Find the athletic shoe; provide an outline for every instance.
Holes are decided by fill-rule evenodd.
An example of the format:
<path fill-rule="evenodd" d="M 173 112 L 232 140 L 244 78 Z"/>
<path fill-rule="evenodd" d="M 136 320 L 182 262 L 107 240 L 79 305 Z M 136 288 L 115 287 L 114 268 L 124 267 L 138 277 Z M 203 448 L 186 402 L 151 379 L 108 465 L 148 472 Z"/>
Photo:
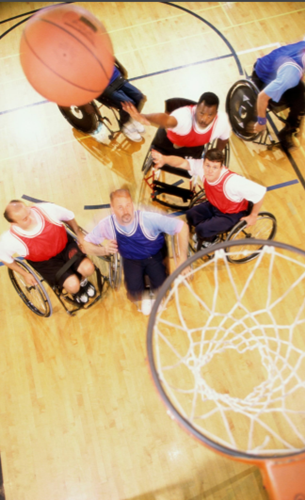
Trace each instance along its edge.
<path fill-rule="evenodd" d="M 93 284 L 90 283 L 87 278 L 86 278 L 82 280 L 80 284 L 82 291 L 83 292 L 87 294 L 89 298 L 93 298 L 96 294 L 96 290 Z"/>
<path fill-rule="evenodd" d="M 142 301 L 141 312 L 145 315 L 149 315 L 151 312 L 153 305 L 155 301 L 155 299 L 147 298 L 148 297 L 142 299 Z"/>
<path fill-rule="evenodd" d="M 278 133 L 278 137 L 283 148 L 288 150 L 293 149 L 297 147 L 299 147 L 300 144 L 297 138 L 294 137 L 294 133 L 296 132 L 296 129 L 289 126 L 290 125 L 285 125 L 283 129 Z"/>
<path fill-rule="evenodd" d="M 86 292 L 82 290 L 82 288 L 75 294 L 73 294 L 74 300 L 79 304 L 84 304 L 88 303 L 89 299 L 89 298 Z"/>
<path fill-rule="evenodd" d="M 141 133 L 145 133 L 145 127 L 138 121 L 134 119 L 129 120 L 131 121 L 131 122 L 134 126 L 137 132 L 141 134 Z"/>
<path fill-rule="evenodd" d="M 110 142 L 109 136 L 109 132 L 107 128 L 102 124 L 104 123 L 99 123 L 98 127 L 95 131 L 90 134 L 96 141 L 105 145 L 108 145 Z"/>
<path fill-rule="evenodd" d="M 89 282 L 88 283 L 85 289 L 86 294 L 91 298 L 95 297 L 96 293 L 96 290 L 94 286 Z"/>
<path fill-rule="evenodd" d="M 129 122 L 123 126 L 122 129 L 122 133 L 129 139 L 134 142 L 141 142 L 142 140 L 142 136 L 138 133 L 136 129 L 132 123 Z"/>

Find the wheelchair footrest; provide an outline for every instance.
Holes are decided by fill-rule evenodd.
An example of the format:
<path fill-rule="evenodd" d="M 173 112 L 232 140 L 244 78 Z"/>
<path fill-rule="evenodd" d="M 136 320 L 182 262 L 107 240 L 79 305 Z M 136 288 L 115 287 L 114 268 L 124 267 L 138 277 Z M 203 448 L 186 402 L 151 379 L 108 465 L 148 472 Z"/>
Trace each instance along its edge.
<path fill-rule="evenodd" d="M 160 170 L 176 175 L 177 175 L 184 178 L 191 179 L 191 177 L 186 169 L 175 167 L 170 166 L 165 164 Z"/>
<path fill-rule="evenodd" d="M 167 184 L 160 181 L 154 181 L 152 186 L 153 186 L 154 191 L 158 191 L 158 193 L 154 193 L 153 196 L 156 195 L 154 196 L 161 194 L 167 194 L 182 198 L 184 202 L 186 202 L 191 199 L 193 194 L 191 190 L 177 187 L 177 186 Z"/>

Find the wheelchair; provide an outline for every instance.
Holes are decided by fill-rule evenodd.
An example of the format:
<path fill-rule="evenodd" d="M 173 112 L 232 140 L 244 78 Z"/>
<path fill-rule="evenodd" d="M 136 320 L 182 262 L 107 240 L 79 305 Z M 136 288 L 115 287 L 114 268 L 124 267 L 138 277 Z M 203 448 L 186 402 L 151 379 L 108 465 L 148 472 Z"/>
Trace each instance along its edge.
<path fill-rule="evenodd" d="M 142 165 L 143 177 L 139 199 L 140 203 L 151 201 L 156 202 L 173 210 L 185 210 L 191 207 L 193 202 L 203 201 L 206 199 L 203 187 L 197 179 L 191 177 L 189 173 L 184 169 L 169 166 L 165 165 L 158 170 L 154 168 L 153 160 L 151 154 L 151 149 L 155 149 L 163 154 L 169 154 L 162 146 L 164 140 L 167 140 L 166 133 L 164 129 L 159 128 L 153 140 Z M 165 113 L 170 113 L 176 109 L 185 106 L 198 104 L 196 102 L 188 99 L 180 98 L 172 98 L 165 101 Z M 216 146 L 217 139 L 206 145 L 192 148 L 188 148 L 190 155 L 194 158 L 198 159 L 202 158 L 207 150 Z M 224 164 L 229 168 L 230 154 L 230 147 L 228 142 L 225 148 L 225 159 Z M 187 187 L 178 187 L 185 182 L 187 183 Z M 178 148 L 176 156 L 181 156 Z M 177 175 L 180 180 L 175 180 Z M 148 190 L 149 196 L 146 195 Z"/>
<path fill-rule="evenodd" d="M 106 88 L 103 93 L 94 100 L 83 106 L 76 106 L 66 107 L 58 106 L 61 113 L 71 126 L 78 130 L 87 134 L 91 134 L 96 130 L 101 122 L 107 129 L 109 133 L 108 137 L 111 141 L 115 136 L 121 132 L 120 115 L 118 105 L 111 98 L 111 94 L 116 90 L 120 89 L 127 79 L 127 71 L 119 61 L 115 59 L 115 65 L 120 71 L 122 76 L 118 77 L 115 81 Z M 109 117 L 103 114 L 103 108 L 109 108 L 114 124 Z M 144 106 L 146 99 L 145 95 L 142 101 L 141 100 L 140 109 Z"/>
<path fill-rule="evenodd" d="M 121 268 L 119 256 L 116 254 L 112 256 L 102 257 L 93 257 L 91 260 L 93 261 L 95 272 L 92 278 L 97 293 L 88 303 L 82 304 L 75 301 L 71 295 L 58 286 L 50 286 L 67 313 L 73 317 L 80 309 L 88 309 L 101 299 L 105 291 L 107 285 L 115 289 L 119 286 L 121 279 Z M 17 258 L 15 260 L 18 265 L 29 273 L 36 279 L 36 286 L 28 286 L 25 282 L 23 276 L 11 269 L 7 269 L 11 281 L 18 295 L 28 308 L 37 315 L 43 317 L 50 317 L 52 313 L 52 303 L 48 292 L 44 284 L 45 279 L 24 260 Z M 74 256 L 63 266 L 66 270 L 74 264 L 75 256 Z M 76 240 L 76 236 L 69 226 L 65 224 L 67 233 Z M 87 234 L 83 229 L 83 233 Z"/>
<path fill-rule="evenodd" d="M 268 122 L 265 131 L 257 133 L 252 129 L 257 120 L 257 113 L 256 108 L 257 98 L 260 91 L 251 79 L 243 79 L 234 83 L 228 92 L 226 99 L 226 109 L 233 132 L 240 138 L 245 141 L 249 141 L 261 145 L 266 146 L 268 150 L 272 150 L 274 146 L 280 145 L 280 142 L 273 139 Z M 266 115 L 272 125 L 273 130 L 276 131 L 272 118 L 272 113 L 281 123 L 286 124 L 286 119 L 280 114 L 289 107 L 283 103 L 276 103 L 270 99 L 268 106 Z"/>
<path fill-rule="evenodd" d="M 247 226 L 247 223 L 243 220 L 241 220 L 230 229 L 228 231 L 218 234 L 215 242 L 210 245 L 211 253 L 207 255 L 207 259 L 210 259 L 214 255 L 213 248 L 217 243 L 235 240 L 233 241 L 240 240 L 240 245 L 233 247 L 229 247 L 226 249 L 227 255 L 227 259 L 230 263 L 234 263 L 238 264 L 247 262 L 253 260 L 259 255 L 259 250 L 263 247 L 258 245 L 256 249 L 252 244 L 247 246 L 247 240 L 252 242 L 254 240 L 273 240 L 277 230 L 277 221 L 274 215 L 268 212 L 260 212 L 257 217 L 256 225 L 252 226 Z M 191 229 L 190 233 L 189 248 L 189 254 L 192 255 L 198 250 L 198 243 L 195 231 Z M 246 253 L 248 249 L 255 250 L 251 253 Z"/>

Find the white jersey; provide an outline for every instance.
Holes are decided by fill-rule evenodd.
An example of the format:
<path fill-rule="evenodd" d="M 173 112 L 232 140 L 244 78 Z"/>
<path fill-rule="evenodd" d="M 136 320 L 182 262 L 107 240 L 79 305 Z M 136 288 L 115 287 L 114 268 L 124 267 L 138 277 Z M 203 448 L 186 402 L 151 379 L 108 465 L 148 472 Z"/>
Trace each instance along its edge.
<path fill-rule="evenodd" d="M 195 116 L 192 112 L 190 107 L 182 107 L 173 111 L 170 115 L 176 118 L 178 123 L 176 127 L 168 129 L 175 133 L 182 136 L 188 135 L 193 128 L 197 134 L 206 134 L 210 130 L 214 123 L 214 121 L 204 129 L 198 127 L 196 123 Z M 212 133 L 210 141 L 211 142 L 215 139 L 227 140 L 229 138 L 231 131 L 231 127 L 228 118 L 227 114 L 223 112 L 217 112 L 217 121 Z"/>

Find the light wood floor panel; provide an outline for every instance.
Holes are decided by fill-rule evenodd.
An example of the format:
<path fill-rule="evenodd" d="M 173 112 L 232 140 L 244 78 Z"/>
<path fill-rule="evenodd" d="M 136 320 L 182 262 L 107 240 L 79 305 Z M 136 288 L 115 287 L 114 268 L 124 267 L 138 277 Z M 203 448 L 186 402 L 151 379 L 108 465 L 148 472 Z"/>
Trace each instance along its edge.
<path fill-rule="evenodd" d="M 32 314 L 21 302 L 14 291 L 5 269 L 0 267 L 1 348 L 0 353 L 0 446 L 6 500 L 202 500 L 267 500 L 257 468 L 216 455 L 202 446 L 170 419 L 154 388 L 147 365 L 146 340 L 147 319 L 127 300 L 123 285 L 117 293 L 109 289 L 101 303 L 73 318 L 69 318 L 53 295 L 54 314 L 48 319 L 41 319 Z M 3 208 L 10 199 L 26 195 L 55 202 L 73 210 L 79 223 L 89 231 L 109 209 L 83 210 L 84 205 L 109 204 L 109 191 L 126 184 L 137 201 L 140 193 L 143 161 L 156 130 L 149 126 L 142 142 L 135 144 L 119 135 L 108 146 L 100 145 L 92 138 L 72 129 L 54 104 L 32 105 L 44 100 L 26 81 L 19 63 L 19 43 L 24 24 L 1 39 L 0 74 L 0 131 L 1 137 L 0 170 L 0 195 Z M 79 3 L 102 20 L 110 34 L 117 58 L 125 65 L 131 78 L 157 72 L 161 74 L 133 81 L 148 96 L 145 112 L 163 111 L 165 99 L 175 96 L 197 99 L 207 89 L 218 93 L 223 111 L 228 88 L 240 78 L 235 59 L 231 57 L 191 66 L 185 65 L 230 54 L 229 48 L 212 29 L 190 14 L 167 4 L 136 2 Z M 201 16 L 223 33 L 239 55 L 242 67 L 250 74 L 255 59 L 273 49 L 260 47 L 279 42 L 291 43 L 303 38 L 305 9 L 303 2 L 224 2 L 180 2 L 179 5 Z M 293 181 L 297 176 L 286 156 L 279 150 L 269 151 L 231 136 L 231 169 L 267 186 Z M 305 248 L 304 211 L 304 190 L 300 182 L 267 192 L 263 209 L 275 214 L 278 221 L 277 239 Z M 0 21 L 48 5 L 43 2 L 3 2 L 0 6 Z M 304 136 L 301 148 L 291 154 L 305 177 Z M 19 18 L 0 25 L 2 33 L 24 18 Z M 6 221 L 0 218 L 0 233 L 8 228 Z M 180 70 L 164 72 L 178 66 L 184 66 Z"/>

